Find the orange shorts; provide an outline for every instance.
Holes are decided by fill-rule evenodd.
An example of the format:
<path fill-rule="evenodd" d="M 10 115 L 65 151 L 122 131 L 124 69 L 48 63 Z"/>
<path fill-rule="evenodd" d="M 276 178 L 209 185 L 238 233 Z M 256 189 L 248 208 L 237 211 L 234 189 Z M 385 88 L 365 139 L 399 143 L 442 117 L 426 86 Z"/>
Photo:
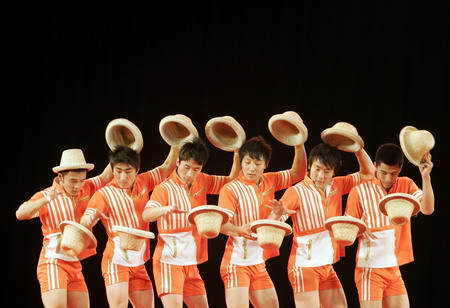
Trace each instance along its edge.
<path fill-rule="evenodd" d="M 102 272 L 106 286 L 122 282 L 129 282 L 129 291 L 131 292 L 141 290 L 153 290 L 153 285 L 146 269 L 145 264 L 140 266 L 132 267 L 128 267 L 112 263 L 109 259 L 103 258 L 101 268 L 102 266 Z"/>
<path fill-rule="evenodd" d="M 381 268 L 365 268 L 357 267 L 355 270 L 355 281 L 359 296 L 359 301 L 380 301 L 385 297 L 395 295 L 407 295 L 407 291 L 403 280 L 401 274 L 399 267 Z"/>
<path fill-rule="evenodd" d="M 288 276 L 294 293 L 334 289 L 338 289 L 342 288 L 342 285 L 332 265 L 323 265 L 325 266 L 313 267 L 303 267 L 293 266 L 289 267 L 288 272 Z"/>
<path fill-rule="evenodd" d="M 167 264 L 153 259 L 153 272 L 158 296 L 161 297 L 167 294 L 181 294 L 185 297 L 200 295 L 206 295 L 206 291 L 203 279 L 201 277 L 197 265 L 191 265 L 183 266 Z"/>
<path fill-rule="evenodd" d="M 70 262 L 59 259 L 49 258 L 41 258 L 37 268 L 37 275 L 41 290 L 42 293 L 48 291 L 58 289 L 65 289 L 69 291 L 89 292 L 88 291 L 82 271 L 82 264 L 78 261 L 74 262 Z"/>
<path fill-rule="evenodd" d="M 268 273 L 266 268 L 265 263 L 260 264 L 256 265 L 246 266 L 241 266 L 228 263 L 226 264 L 222 263 L 220 270 L 221 277 L 224 284 L 225 288 L 242 287 L 249 287 L 250 291 L 267 289 L 275 287 Z"/>

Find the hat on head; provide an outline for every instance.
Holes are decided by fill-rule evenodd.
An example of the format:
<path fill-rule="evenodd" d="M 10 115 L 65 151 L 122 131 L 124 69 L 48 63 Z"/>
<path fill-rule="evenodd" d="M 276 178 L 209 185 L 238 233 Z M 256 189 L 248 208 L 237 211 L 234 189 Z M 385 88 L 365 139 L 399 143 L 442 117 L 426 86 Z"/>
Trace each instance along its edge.
<path fill-rule="evenodd" d="M 97 241 L 95 237 L 91 231 L 82 225 L 73 221 L 62 221 L 59 225 L 62 235 L 60 247 L 64 252 L 66 254 L 73 257 L 78 256 L 85 248 L 91 249 L 97 247 Z"/>
<path fill-rule="evenodd" d="M 118 118 L 111 121 L 107 126 L 105 134 L 106 141 L 110 149 L 114 150 L 116 146 L 121 145 L 127 146 L 139 153 L 143 147 L 143 138 L 141 133 L 139 129 L 135 124 L 128 120 L 123 118 Z"/>
<path fill-rule="evenodd" d="M 401 225 L 405 224 L 409 221 L 411 216 L 415 216 L 420 210 L 420 202 L 416 198 L 409 194 L 403 193 L 393 193 L 385 196 L 379 201 L 379 208 L 381 212 L 389 217 L 391 223 L 395 225 Z"/>
<path fill-rule="evenodd" d="M 190 118 L 181 114 L 177 114 L 164 117 L 159 124 L 159 130 L 162 137 L 169 145 L 180 148 L 186 142 L 194 138 L 198 137 L 198 133 L 196 128 L 193 124 Z"/>
<path fill-rule="evenodd" d="M 352 124 L 345 122 L 338 122 L 332 127 L 324 130 L 321 134 L 321 139 L 327 144 L 340 150 L 348 152 L 357 152 L 364 147 L 364 143 L 362 139 L 358 134 L 357 130 Z"/>
<path fill-rule="evenodd" d="M 147 231 L 115 225 L 112 227 L 112 231 L 117 232 L 119 235 L 120 247 L 124 250 L 130 250 L 139 251 L 142 247 L 145 242 L 145 239 L 149 238 L 152 239 L 155 237 L 154 233 Z"/>
<path fill-rule="evenodd" d="M 94 164 L 86 163 L 82 150 L 78 149 L 70 149 L 63 151 L 61 158 L 60 165 L 52 168 L 52 170 L 56 173 L 67 170 L 81 169 L 85 169 L 89 171 L 94 168 Z"/>
<path fill-rule="evenodd" d="M 292 146 L 302 145 L 307 139 L 308 135 L 308 131 L 301 118 L 296 112 L 292 111 L 286 111 L 285 113 L 279 114 L 274 115 L 269 119 L 268 126 L 271 133 L 276 139 L 282 143 L 287 145 Z"/>
<path fill-rule="evenodd" d="M 435 144 L 435 140 L 432 134 L 425 130 L 419 130 L 412 126 L 406 126 L 401 130 L 399 138 L 400 140 L 400 145 L 404 154 L 409 161 L 416 166 L 420 166 L 422 163 L 423 156 L 433 148 Z"/>
<path fill-rule="evenodd" d="M 360 219 L 355 218 L 350 216 L 337 216 L 327 219 L 325 222 L 325 226 L 329 231 L 333 233 L 333 237 L 338 244 L 344 246 L 349 246 L 353 244 L 356 238 L 365 232 L 367 228 L 366 224 Z"/>
<path fill-rule="evenodd" d="M 238 150 L 245 141 L 246 135 L 244 130 L 240 124 L 231 116 L 224 116 L 222 117 L 216 117 L 211 119 L 206 123 L 205 128 L 205 132 L 206 136 L 211 143 L 218 148 L 223 150 L 232 152 Z"/>
<path fill-rule="evenodd" d="M 271 219 L 261 219 L 253 222 L 250 226 L 251 232 L 257 233 L 258 237 L 258 244 L 264 249 L 276 249 L 280 247 L 285 236 L 292 234 L 292 227 L 288 224 L 284 222 Z"/>
<path fill-rule="evenodd" d="M 217 237 L 220 231 L 221 226 L 226 223 L 229 219 L 227 212 L 222 208 L 215 205 L 205 205 L 201 206 L 198 206 L 190 210 L 188 216 L 188 220 L 191 224 L 196 225 L 198 231 L 201 236 L 209 239 Z"/>

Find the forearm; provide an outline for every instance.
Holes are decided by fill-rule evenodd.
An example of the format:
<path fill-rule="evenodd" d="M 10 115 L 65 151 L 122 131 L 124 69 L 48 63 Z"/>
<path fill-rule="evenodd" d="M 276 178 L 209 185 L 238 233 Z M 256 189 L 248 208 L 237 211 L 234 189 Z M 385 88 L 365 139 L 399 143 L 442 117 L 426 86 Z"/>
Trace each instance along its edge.
<path fill-rule="evenodd" d="M 304 146 L 304 144 L 293 147 L 295 148 L 294 149 L 294 156 L 293 163 L 291 168 L 291 172 L 293 176 L 295 182 L 299 181 L 299 180 L 303 179 L 307 171 L 307 159 L 306 152 Z"/>
<path fill-rule="evenodd" d="M 364 181 L 368 181 L 373 179 L 375 171 L 374 165 L 370 157 L 364 149 L 359 150 L 361 151 L 355 152 L 355 155 L 358 161 L 360 168 L 359 172 L 362 180 Z"/>
<path fill-rule="evenodd" d="M 103 181 L 108 182 L 112 180 L 113 176 L 113 171 L 110 164 L 108 164 L 100 175 Z"/>
<path fill-rule="evenodd" d="M 241 164 L 238 151 L 235 151 L 233 155 L 233 162 L 232 167 L 230 173 L 228 177 L 228 181 L 230 181 L 238 176 L 241 169 Z"/>
<path fill-rule="evenodd" d="M 228 222 L 223 225 L 222 226 L 220 232 L 228 236 L 239 236 L 239 228 L 232 224 L 233 223 Z"/>
<path fill-rule="evenodd" d="M 162 178 L 167 178 L 176 167 L 176 162 L 178 158 L 179 151 L 180 149 L 175 147 L 171 147 L 168 155 L 166 159 L 162 165 L 160 166 L 162 173 Z"/>
<path fill-rule="evenodd" d="M 171 206 L 162 206 L 164 207 L 152 208 L 146 208 L 143 213 L 142 216 L 143 220 L 147 222 L 153 222 L 168 213 L 172 211 Z"/>
<path fill-rule="evenodd" d="M 46 196 L 42 198 L 31 202 L 25 202 L 18 208 L 16 212 L 16 216 L 18 220 L 23 220 L 32 218 L 39 210 L 41 208 L 45 205 L 49 203 L 49 198 L 48 200 Z"/>
<path fill-rule="evenodd" d="M 434 193 L 431 183 L 431 179 L 428 175 L 428 177 L 424 177 L 422 180 L 422 187 L 423 193 L 421 203 L 421 212 L 426 215 L 431 215 L 434 211 L 434 206 L 435 202 Z"/>

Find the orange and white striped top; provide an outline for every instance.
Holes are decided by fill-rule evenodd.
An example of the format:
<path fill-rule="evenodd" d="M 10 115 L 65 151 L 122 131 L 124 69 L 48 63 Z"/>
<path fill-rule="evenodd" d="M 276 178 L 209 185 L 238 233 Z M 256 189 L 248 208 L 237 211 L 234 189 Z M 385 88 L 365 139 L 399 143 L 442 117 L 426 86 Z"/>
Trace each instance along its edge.
<path fill-rule="evenodd" d="M 58 227 L 61 222 L 66 220 L 79 222 L 87 206 L 89 200 L 94 193 L 107 183 L 99 176 L 97 176 L 86 180 L 84 186 L 76 197 L 72 197 L 66 193 L 62 185 L 57 182 L 57 177 L 53 182 L 52 187 L 55 186 L 57 191 L 62 192 L 55 197 L 50 203 L 44 206 L 37 211 L 32 218 L 40 217 L 42 225 L 41 229 L 44 237 L 43 241 L 42 256 L 46 255 L 45 251 L 50 243 L 50 239 L 55 239 L 62 233 Z M 35 201 L 48 195 L 51 188 L 51 186 L 31 196 L 30 201 Z M 51 254 L 52 258 L 63 259 L 68 261 L 74 259 L 58 253 L 52 250 Z M 95 249 L 90 249 L 84 251 L 77 259 L 82 259 L 88 257 L 96 253 Z M 46 256 L 50 256 L 48 252 Z M 53 250 L 55 248 L 48 248 Z"/>
<path fill-rule="evenodd" d="M 146 208 L 157 208 L 172 205 L 176 205 L 182 210 L 187 211 L 187 213 L 170 213 L 163 216 L 157 220 L 158 234 L 158 241 L 153 256 L 153 260 L 158 260 L 164 263 L 179 265 L 190 265 L 203 263 L 208 260 L 207 251 L 207 239 L 200 237 L 195 227 L 188 221 L 187 217 L 190 210 L 198 206 L 207 205 L 207 194 L 218 194 L 227 181 L 227 176 L 222 176 L 210 175 L 203 173 L 199 173 L 189 189 L 183 181 L 182 182 L 175 169 L 168 178 L 154 189 Z M 183 251 L 182 247 L 186 247 Z"/>
<path fill-rule="evenodd" d="M 230 217 L 230 222 L 234 225 L 240 227 L 260 219 L 267 219 L 271 210 L 264 205 L 270 205 L 269 201 L 274 199 L 275 192 L 287 188 L 293 184 L 292 173 L 288 170 L 264 173 L 259 185 L 252 181 L 247 180 L 241 171 L 238 177 L 224 186 L 219 194 L 218 206 L 226 209 Z M 242 238 L 230 236 L 226 244 L 225 251 L 222 261 L 228 263 L 239 265 L 254 265 L 263 263 L 266 259 L 279 255 L 278 249 L 274 250 L 264 250 L 257 245 L 256 241 L 253 243 Z"/>
<path fill-rule="evenodd" d="M 149 231 L 149 223 L 142 220 L 142 213 L 149 198 L 149 194 L 154 188 L 158 184 L 162 181 L 161 174 L 161 168 L 157 167 L 149 171 L 137 175 L 136 180 L 131 189 L 124 189 L 119 187 L 114 179 L 93 195 L 83 216 L 90 216 L 88 220 L 95 220 L 99 218 L 99 212 L 110 219 L 101 218 L 103 224 L 108 236 L 108 241 L 103 256 L 113 261 L 114 255 L 115 243 L 113 239 L 119 235 L 111 230 L 114 225 Z M 146 240 L 147 247 L 143 252 L 144 254 L 141 259 L 143 263 L 150 259 L 149 244 L 149 239 Z"/>
<path fill-rule="evenodd" d="M 387 194 L 380 181 L 376 178 L 371 181 L 356 186 L 350 193 L 347 201 L 346 214 L 358 218 L 364 218 L 367 225 L 371 232 L 379 238 L 375 240 L 361 239 L 359 241 L 357 256 L 357 267 L 387 267 L 398 266 L 414 261 L 413 255 L 410 222 L 402 226 L 391 225 L 388 217 L 380 212 L 378 205 L 380 200 Z M 399 177 L 390 190 L 390 193 L 405 193 L 410 194 L 419 200 L 422 199 L 423 192 L 417 186 L 412 179 L 405 177 Z"/>

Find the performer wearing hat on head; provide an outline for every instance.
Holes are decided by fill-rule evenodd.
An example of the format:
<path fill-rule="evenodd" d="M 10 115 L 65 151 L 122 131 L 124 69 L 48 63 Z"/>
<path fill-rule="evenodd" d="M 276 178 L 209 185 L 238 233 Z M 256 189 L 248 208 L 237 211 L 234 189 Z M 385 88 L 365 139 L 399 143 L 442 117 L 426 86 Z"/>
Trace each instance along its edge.
<path fill-rule="evenodd" d="M 195 226 L 188 221 L 188 214 L 191 210 L 207 204 L 207 194 L 218 194 L 223 185 L 238 176 L 240 168 L 239 156 L 237 151 L 234 152 L 233 164 L 229 176 L 210 175 L 203 173 L 202 169 L 208 160 L 209 151 L 205 142 L 198 137 L 190 141 L 185 142 L 181 148 L 177 161 L 177 167 L 167 179 L 153 190 L 150 200 L 147 204 L 143 213 L 143 221 L 157 221 L 158 229 L 158 241 L 153 256 L 153 270 L 157 291 L 164 307 L 182 307 L 184 302 L 190 307 L 208 307 L 208 303 L 205 286 L 196 265 L 208 260 L 207 238 L 201 237 Z"/>
<path fill-rule="evenodd" d="M 373 166 L 372 162 L 362 146 L 362 139 L 353 133 L 352 138 L 357 145 L 352 146 L 360 167 L 360 171 L 344 176 L 336 176 L 342 164 L 341 152 L 336 147 L 323 143 L 316 145 L 310 152 L 308 156 L 308 173 L 304 180 L 289 188 L 285 191 L 280 201 L 272 200 L 271 205 L 273 210 L 269 218 L 286 220 L 289 214 L 292 220 L 294 233 L 291 251 L 288 263 L 288 277 L 292 287 L 296 307 L 309 307 L 314 308 L 325 307 L 348 307 L 344 291 L 332 264 L 338 261 L 343 254 L 344 247 L 339 246 L 325 226 L 326 219 L 342 215 L 342 196 L 349 193 L 350 189 L 361 182 L 367 181 L 373 178 Z"/>
<path fill-rule="evenodd" d="M 88 249 L 77 256 L 66 255 L 60 248 L 61 231 L 59 227 L 61 222 L 66 221 L 79 222 L 90 198 L 97 190 L 105 185 L 112 177 L 112 171 L 109 164 L 100 175 L 86 180 L 87 173 L 94 168 L 94 164 L 86 163 L 83 152 L 79 149 L 69 149 L 62 152 L 60 164 L 52 169 L 58 175 L 53 182 L 52 186 L 38 192 L 20 206 L 16 212 L 17 219 L 22 220 L 39 217 L 42 223 L 43 243 L 37 269 L 43 303 L 45 307 L 89 307 L 89 299 L 88 290 L 82 272 L 82 267 L 80 260 L 95 254 L 95 249 Z"/>
<path fill-rule="evenodd" d="M 400 266 L 413 261 L 413 255 L 411 237 L 411 227 L 409 222 L 400 226 L 394 226 L 388 216 L 384 215 L 380 209 L 380 201 L 385 200 L 387 196 L 399 193 L 409 194 L 420 201 L 420 211 L 427 216 L 434 212 L 434 195 L 430 175 L 433 165 L 429 149 L 424 152 L 416 163 L 418 164 L 422 180 L 422 189 L 419 189 L 412 179 L 399 176 L 402 169 L 404 158 L 401 147 L 395 144 L 388 143 L 380 146 L 377 151 L 375 158 L 375 177 L 372 181 L 356 186 L 350 193 L 347 201 L 346 214 L 358 218 L 364 219 L 369 229 L 359 240 L 356 262 L 355 281 L 358 292 L 361 307 L 383 307 L 400 308 L 409 307 L 409 301 L 406 288 L 400 272 Z M 415 144 L 407 144 L 403 151 L 407 151 Z"/>
<path fill-rule="evenodd" d="M 220 269 L 221 276 L 225 287 L 225 294 L 227 307 L 249 307 L 249 300 L 254 307 L 278 307 L 278 299 L 274 285 L 265 266 L 265 260 L 279 254 L 278 249 L 264 249 L 260 247 L 250 228 L 251 223 L 257 220 L 267 218 L 271 211 L 265 205 L 274 198 L 275 192 L 286 188 L 303 178 L 306 172 L 306 156 L 303 143 L 294 146 L 294 159 L 290 169 L 276 172 L 264 172 L 271 160 L 272 148 L 260 135 L 246 141 L 239 150 L 239 157 L 242 169 L 238 177 L 223 187 L 220 193 L 218 203 L 219 207 L 226 209 L 230 217 L 230 221 L 222 226 L 221 232 L 229 236 L 226 246 Z"/>
<path fill-rule="evenodd" d="M 142 213 L 149 198 L 149 193 L 170 174 L 175 167 L 176 159 L 179 149 L 172 146 L 165 161 L 162 165 L 151 170 L 139 174 L 141 161 L 140 154 L 135 150 L 125 145 L 117 145 L 109 154 L 109 161 L 113 171 L 113 180 L 93 195 L 80 222 L 85 226 L 91 228 L 101 219 L 108 236 L 108 240 L 103 254 L 102 265 L 102 271 L 105 283 L 108 302 L 110 307 L 128 307 L 129 299 L 135 307 L 154 307 L 153 287 L 144 263 L 150 259 L 149 244 L 149 238 L 139 251 L 123 250 L 120 246 L 118 233 L 112 230 L 114 226 L 118 226 L 149 231 L 149 223 L 142 221 Z"/>

